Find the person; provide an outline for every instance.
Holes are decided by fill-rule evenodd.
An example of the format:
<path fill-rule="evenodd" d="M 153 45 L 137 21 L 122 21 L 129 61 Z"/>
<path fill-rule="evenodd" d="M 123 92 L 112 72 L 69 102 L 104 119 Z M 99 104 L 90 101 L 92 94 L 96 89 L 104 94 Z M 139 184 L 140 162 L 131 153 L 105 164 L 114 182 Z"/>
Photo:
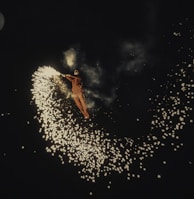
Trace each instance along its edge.
<path fill-rule="evenodd" d="M 74 100 L 75 103 L 83 115 L 85 119 L 89 119 L 89 113 L 88 113 L 86 104 L 84 94 L 83 95 L 82 81 L 81 77 L 79 75 L 79 71 L 75 69 L 74 71 L 74 75 L 68 74 L 62 74 L 63 78 L 64 77 L 72 83 L 72 96 Z"/>

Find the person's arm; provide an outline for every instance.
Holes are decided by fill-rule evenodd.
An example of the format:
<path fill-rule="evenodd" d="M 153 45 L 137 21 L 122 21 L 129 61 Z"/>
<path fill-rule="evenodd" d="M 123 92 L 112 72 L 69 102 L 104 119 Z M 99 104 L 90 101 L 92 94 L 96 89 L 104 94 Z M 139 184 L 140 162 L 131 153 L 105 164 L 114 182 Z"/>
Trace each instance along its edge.
<path fill-rule="evenodd" d="M 61 74 L 61 75 L 70 81 L 72 81 L 73 78 L 72 77 L 70 74 Z"/>

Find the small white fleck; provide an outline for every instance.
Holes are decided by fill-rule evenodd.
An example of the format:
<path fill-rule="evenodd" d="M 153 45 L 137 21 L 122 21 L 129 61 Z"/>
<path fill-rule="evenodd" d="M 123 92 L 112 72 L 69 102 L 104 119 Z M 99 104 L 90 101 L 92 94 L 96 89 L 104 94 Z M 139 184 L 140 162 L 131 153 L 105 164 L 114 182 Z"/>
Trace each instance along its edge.
<path fill-rule="evenodd" d="M 91 193 L 90 191 L 89 195 L 93 195 L 92 191 Z"/>
<path fill-rule="evenodd" d="M 160 179 L 161 177 L 160 173 L 159 175 L 158 173 L 157 178 Z"/>

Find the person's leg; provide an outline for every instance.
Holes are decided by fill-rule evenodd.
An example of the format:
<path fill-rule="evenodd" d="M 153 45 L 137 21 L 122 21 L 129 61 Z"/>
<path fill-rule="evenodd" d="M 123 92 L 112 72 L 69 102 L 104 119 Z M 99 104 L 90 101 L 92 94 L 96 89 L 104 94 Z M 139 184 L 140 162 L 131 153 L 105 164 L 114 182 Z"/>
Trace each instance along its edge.
<path fill-rule="evenodd" d="M 89 118 L 89 114 L 87 110 L 87 107 L 85 102 L 85 98 L 84 98 L 83 94 L 80 94 L 79 96 L 78 94 L 80 102 L 82 107 L 82 109 L 84 113 L 84 116 L 87 120 Z"/>
<path fill-rule="evenodd" d="M 81 105 L 78 95 L 74 94 L 72 96 L 76 105 L 84 116 L 85 116 L 84 111 L 82 107 L 82 103 Z"/>

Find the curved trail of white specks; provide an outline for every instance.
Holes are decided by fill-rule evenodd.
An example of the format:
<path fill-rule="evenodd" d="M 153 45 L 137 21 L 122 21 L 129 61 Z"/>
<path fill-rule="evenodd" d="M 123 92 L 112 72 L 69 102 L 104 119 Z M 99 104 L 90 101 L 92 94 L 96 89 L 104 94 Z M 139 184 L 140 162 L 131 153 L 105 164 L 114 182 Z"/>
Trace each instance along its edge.
<path fill-rule="evenodd" d="M 191 101 L 194 97 L 194 84 L 188 74 L 193 70 L 193 65 L 182 64 L 182 66 L 178 66 L 172 73 L 167 75 L 170 81 L 161 86 L 165 87 L 165 95 L 156 97 L 150 100 L 155 102 L 156 106 L 153 110 L 153 115 L 150 133 L 145 137 L 139 138 L 135 141 L 130 138 L 111 138 L 108 133 L 104 129 L 100 129 L 92 120 L 84 121 L 77 111 L 71 98 L 67 98 L 69 91 L 65 83 L 62 79 L 59 72 L 50 66 L 42 66 L 37 69 L 32 76 L 32 98 L 37 108 L 37 118 L 41 126 L 40 131 L 44 140 L 48 143 L 46 150 L 53 155 L 57 155 L 61 160 L 61 162 L 67 161 L 73 165 L 78 167 L 81 178 L 85 179 L 89 181 L 95 182 L 96 178 L 102 175 L 105 176 L 114 172 L 122 173 L 126 170 L 128 178 L 133 177 L 141 177 L 136 173 L 131 174 L 130 166 L 135 162 L 139 163 L 139 168 L 145 170 L 142 161 L 146 158 L 153 157 L 155 150 L 159 149 L 161 146 L 165 146 L 165 142 L 168 138 L 179 139 L 179 133 L 188 122 L 192 122 L 189 118 L 189 113 L 192 109 L 191 105 Z M 176 81 L 171 83 L 171 76 L 176 76 Z"/>

